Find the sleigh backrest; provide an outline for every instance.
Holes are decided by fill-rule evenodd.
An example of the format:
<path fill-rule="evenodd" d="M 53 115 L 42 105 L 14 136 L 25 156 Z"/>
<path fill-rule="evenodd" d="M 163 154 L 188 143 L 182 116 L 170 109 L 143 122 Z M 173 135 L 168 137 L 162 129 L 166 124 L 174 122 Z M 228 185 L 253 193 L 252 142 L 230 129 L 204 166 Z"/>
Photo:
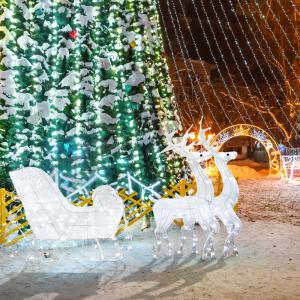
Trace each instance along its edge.
<path fill-rule="evenodd" d="M 64 210 L 66 209 L 72 212 L 89 212 L 91 208 L 87 207 L 81 207 L 79 208 L 73 205 L 70 201 L 65 198 L 61 192 L 58 187 L 49 175 L 41 169 L 33 167 L 27 167 L 21 169 L 10 172 L 10 176 L 12 180 L 18 195 L 23 203 L 24 207 L 26 207 L 27 203 L 38 203 L 50 209 L 54 206 L 58 209 Z"/>

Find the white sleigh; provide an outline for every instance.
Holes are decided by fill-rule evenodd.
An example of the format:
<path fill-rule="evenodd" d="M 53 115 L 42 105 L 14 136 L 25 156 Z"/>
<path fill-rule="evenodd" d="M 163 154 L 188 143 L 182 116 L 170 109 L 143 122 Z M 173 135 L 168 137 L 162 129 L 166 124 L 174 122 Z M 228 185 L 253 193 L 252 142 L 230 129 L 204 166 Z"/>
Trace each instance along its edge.
<path fill-rule="evenodd" d="M 27 167 L 22 169 L 10 172 L 10 175 L 19 197 L 24 207 L 27 219 L 36 238 L 42 240 L 77 239 L 98 239 L 113 238 L 118 228 L 119 224 L 124 212 L 124 205 L 122 200 L 114 189 L 109 186 L 100 186 L 94 192 L 92 197 L 94 202 L 93 206 L 87 207 L 77 207 L 71 204 L 62 194 L 57 186 L 49 175 L 40 169 L 31 167 Z"/>

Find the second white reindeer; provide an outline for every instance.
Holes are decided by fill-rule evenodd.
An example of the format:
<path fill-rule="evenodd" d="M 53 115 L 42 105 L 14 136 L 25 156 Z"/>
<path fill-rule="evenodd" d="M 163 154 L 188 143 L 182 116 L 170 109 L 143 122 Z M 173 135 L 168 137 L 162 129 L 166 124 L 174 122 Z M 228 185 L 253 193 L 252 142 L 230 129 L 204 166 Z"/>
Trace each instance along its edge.
<path fill-rule="evenodd" d="M 233 255 L 237 255 L 238 251 L 234 240 L 241 230 L 242 224 L 239 218 L 235 212 L 233 208 L 238 199 L 239 194 L 239 190 L 236 178 L 234 176 L 228 166 L 228 162 L 236 158 L 238 153 L 234 152 L 218 152 L 218 149 L 211 145 L 210 140 L 205 138 L 205 132 L 210 129 L 202 129 L 202 122 L 200 122 L 199 145 L 203 145 L 206 150 L 210 152 L 213 156 L 217 167 L 221 175 L 223 183 L 223 189 L 220 195 L 216 197 L 214 197 L 211 203 L 211 208 L 214 214 L 224 225 L 226 229 L 227 233 L 227 237 L 224 244 L 223 255 L 226 257 Z M 201 153 L 198 153 L 199 161 L 201 158 Z"/>

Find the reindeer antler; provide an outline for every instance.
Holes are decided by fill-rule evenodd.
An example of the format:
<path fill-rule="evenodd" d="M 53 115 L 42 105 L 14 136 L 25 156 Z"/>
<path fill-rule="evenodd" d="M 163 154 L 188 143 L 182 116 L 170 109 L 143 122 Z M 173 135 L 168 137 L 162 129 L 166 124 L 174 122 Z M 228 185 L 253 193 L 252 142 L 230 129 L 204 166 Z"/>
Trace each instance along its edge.
<path fill-rule="evenodd" d="M 212 152 L 213 153 L 219 152 L 218 151 L 218 149 L 212 145 L 211 146 L 211 141 L 213 137 L 206 138 L 205 133 L 211 129 L 210 127 L 208 128 L 202 129 L 203 117 L 202 115 L 200 122 L 199 123 L 199 142 L 195 144 L 204 146 L 207 150 Z"/>
<path fill-rule="evenodd" d="M 175 131 L 174 131 L 170 133 L 166 133 L 165 137 L 166 135 L 167 144 L 168 144 L 166 148 L 161 151 L 161 153 L 164 153 L 170 151 L 174 149 L 175 145 L 172 140 L 177 130 Z"/>
<path fill-rule="evenodd" d="M 181 151 L 184 147 L 187 152 L 187 153 L 194 147 L 194 143 L 192 143 L 189 145 L 187 145 L 187 142 L 189 138 L 189 132 L 192 127 L 192 125 L 185 133 L 181 139 L 178 143 L 174 143 L 173 140 L 174 134 L 175 136 L 176 131 L 169 133 L 166 134 L 166 137 L 168 145 L 161 153 L 167 152 L 172 150 L 172 151 L 176 152 L 180 149 Z"/>
<path fill-rule="evenodd" d="M 185 133 L 181 139 L 181 140 L 178 144 L 179 146 L 184 147 L 189 151 L 194 148 L 195 142 L 192 143 L 188 145 L 187 144 L 189 137 L 190 131 L 193 125 L 191 125 Z"/>

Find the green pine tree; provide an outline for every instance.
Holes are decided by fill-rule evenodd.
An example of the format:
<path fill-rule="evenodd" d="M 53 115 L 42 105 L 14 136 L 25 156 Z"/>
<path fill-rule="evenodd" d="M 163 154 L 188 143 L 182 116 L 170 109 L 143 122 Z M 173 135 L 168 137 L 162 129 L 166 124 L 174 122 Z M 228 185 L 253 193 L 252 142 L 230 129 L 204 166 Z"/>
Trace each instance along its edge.
<path fill-rule="evenodd" d="M 57 169 L 62 176 L 72 178 L 71 184 L 79 184 L 97 172 L 102 178 L 101 184 L 116 181 L 122 184 L 121 178 L 128 172 L 146 184 L 160 179 L 165 187 L 170 181 L 175 182 L 180 174 L 181 164 L 178 158 L 160 153 L 165 146 L 164 135 L 166 131 L 179 130 L 180 126 L 176 114 L 176 107 L 166 63 L 163 57 L 163 44 L 155 0 L 85 0 L 64 1 L 20 0 L 16 2 L 12 0 L 7 3 L 6 14 L 10 17 L 2 18 L 12 37 L 1 45 L 3 55 L 1 73 L 6 72 L 6 81 L 1 81 L 7 90 L 6 94 L 0 96 L 0 114 L 2 120 L 0 131 L 0 138 L 8 142 L 1 145 L 1 157 L 8 167 L 6 171 L 27 166 L 40 167 L 50 173 Z"/>

